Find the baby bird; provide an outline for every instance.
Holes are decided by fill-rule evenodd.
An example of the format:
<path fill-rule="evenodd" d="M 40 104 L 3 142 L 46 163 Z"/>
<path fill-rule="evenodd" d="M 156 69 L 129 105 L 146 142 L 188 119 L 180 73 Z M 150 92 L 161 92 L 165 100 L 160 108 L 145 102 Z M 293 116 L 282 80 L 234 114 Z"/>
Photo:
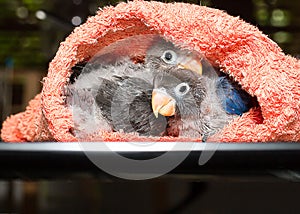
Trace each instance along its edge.
<path fill-rule="evenodd" d="M 128 57 L 113 59 L 113 54 L 108 54 L 109 60 L 103 60 L 103 56 L 98 56 L 89 62 L 76 65 L 70 78 L 70 83 L 66 88 L 66 103 L 73 111 L 74 122 L 76 125 L 77 135 L 94 132 L 98 129 L 112 131 L 135 132 L 141 135 L 150 136 L 162 136 L 166 135 L 202 138 L 204 140 L 225 126 L 233 118 L 249 110 L 247 93 L 241 90 L 226 77 L 219 77 L 213 69 L 203 69 L 204 58 L 195 52 L 180 48 L 159 36 L 153 38 L 152 46 L 148 49 L 143 63 L 135 63 Z"/>
<path fill-rule="evenodd" d="M 154 115 L 151 107 L 152 85 L 149 81 L 136 76 L 114 76 L 114 80 L 103 80 L 103 81 L 98 90 L 96 97 L 96 103 L 100 110 L 102 115 L 111 125 L 114 131 L 122 131 L 128 133 L 137 133 L 143 136 L 161 136 L 165 135 L 167 123 L 166 117 L 160 115 L 157 117 Z M 144 72 L 142 76 L 146 76 Z"/>
<path fill-rule="evenodd" d="M 154 79 L 152 95 L 152 108 L 155 115 L 162 115 L 170 119 L 168 123 L 170 132 L 177 131 L 176 135 L 185 137 L 200 138 L 204 141 L 210 136 L 214 134 L 220 130 L 232 120 L 235 116 L 227 114 L 223 108 L 220 100 L 217 94 L 217 85 L 215 79 L 211 79 L 205 76 L 201 76 L 189 70 L 180 70 L 171 70 L 168 72 L 162 72 L 156 75 Z M 170 136 L 175 133 L 169 133 Z"/>

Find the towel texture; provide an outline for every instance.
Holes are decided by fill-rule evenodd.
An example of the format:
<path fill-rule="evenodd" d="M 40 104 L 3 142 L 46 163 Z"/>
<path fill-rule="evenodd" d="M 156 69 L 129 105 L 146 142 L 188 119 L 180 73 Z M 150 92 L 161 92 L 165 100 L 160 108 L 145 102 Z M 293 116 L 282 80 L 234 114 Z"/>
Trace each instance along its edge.
<path fill-rule="evenodd" d="M 299 60 L 284 54 L 277 44 L 253 26 L 236 17 L 231 16 L 222 11 L 206 7 L 182 3 L 168 3 L 137 1 L 126 3 L 121 3 L 114 7 L 108 7 L 99 11 L 97 15 L 89 18 L 86 23 L 77 28 L 61 43 L 57 53 L 49 66 L 48 74 L 44 81 L 42 92 L 31 101 L 25 112 L 10 117 L 4 122 L 1 134 L 2 140 L 11 142 L 18 141 L 75 141 L 79 140 L 72 134 L 73 126 L 72 113 L 65 105 L 63 88 L 68 82 L 72 72 L 71 68 L 77 63 L 88 60 L 95 54 L 105 47 L 114 42 L 134 35 L 149 34 L 159 34 L 175 43 L 182 44 L 203 54 L 209 61 L 234 78 L 249 94 L 257 97 L 259 107 L 253 109 L 234 120 L 219 133 L 209 139 L 214 140 L 230 142 L 300 141 L 300 64 Z M 148 140 L 135 135 L 120 133 L 107 133 L 99 131 L 99 136 L 91 136 L 91 140 L 125 141 L 132 140 Z M 139 54 L 144 48 L 138 49 L 133 53 L 131 48 L 124 47 L 124 54 Z M 166 141 L 181 139 L 164 137 L 157 140 Z"/>

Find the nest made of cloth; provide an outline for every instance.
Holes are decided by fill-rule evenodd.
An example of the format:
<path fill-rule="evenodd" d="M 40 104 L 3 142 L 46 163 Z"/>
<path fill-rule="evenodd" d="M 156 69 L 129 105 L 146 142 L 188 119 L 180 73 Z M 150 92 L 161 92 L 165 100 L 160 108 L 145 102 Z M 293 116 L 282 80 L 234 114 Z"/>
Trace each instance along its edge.
<path fill-rule="evenodd" d="M 78 27 L 61 43 L 56 55 L 49 65 L 48 75 L 44 79 L 42 92 L 31 101 L 26 111 L 10 117 L 4 122 L 1 134 L 2 139 L 9 142 L 24 141 L 79 141 L 72 132 L 73 126 L 72 113 L 65 105 L 63 89 L 65 85 L 69 83 L 69 79 L 72 73 L 72 67 L 78 63 L 88 60 L 96 53 L 105 47 L 117 41 L 134 35 L 151 34 L 158 34 L 175 43 L 184 44 L 188 47 L 203 54 L 210 62 L 216 65 L 224 72 L 228 74 L 241 84 L 244 90 L 257 98 L 260 107 L 253 109 L 234 120 L 219 133 L 210 139 L 226 142 L 259 142 L 282 141 L 300 141 L 300 62 L 295 58 L 284 54 L 277 44 L 253 26 L 236 17 L 231 16 L 220 10 L 207 7 L 183 3 L 167 3 L 139 1 L 134 1 L 126 3 L 121 3 L 114 7 L 107 7 L 98 11 L 97 15 L 90 17 L 85 23 Z M 101 133 L 102 140 L 111 141 L 144 140 L 141 136 L 112 132 L 110 133 Z M 178 139 L 159 138 L 158 141 L 177 141 Z M 137 52 L 145 50 L 141 48 Z"/>

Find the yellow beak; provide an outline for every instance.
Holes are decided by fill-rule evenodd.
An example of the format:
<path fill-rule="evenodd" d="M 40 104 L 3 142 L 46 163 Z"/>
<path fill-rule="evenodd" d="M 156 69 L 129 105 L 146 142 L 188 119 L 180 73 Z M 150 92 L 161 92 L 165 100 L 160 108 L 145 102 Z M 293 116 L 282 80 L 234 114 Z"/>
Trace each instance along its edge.
<path fill-rule="evenodd" d="M 184 58 L 180 63 L 179 61 L 178 68 L 190 70 L 195 72 L 201 75 L 202 75 L 202 65 L 201 60 L 194 57 L 188 57 Z"/>
<path fill-rule="evenodd" d="M 159 114 L 160 114 L 164 116 L 173 116 L 175 113 L 176 105 L 176 101 L 169 95 L 164 91 L 160 89 L 154 89 L 152 93 L 152 109 L 154 114 L 157 119 L 158 115 Z"/>

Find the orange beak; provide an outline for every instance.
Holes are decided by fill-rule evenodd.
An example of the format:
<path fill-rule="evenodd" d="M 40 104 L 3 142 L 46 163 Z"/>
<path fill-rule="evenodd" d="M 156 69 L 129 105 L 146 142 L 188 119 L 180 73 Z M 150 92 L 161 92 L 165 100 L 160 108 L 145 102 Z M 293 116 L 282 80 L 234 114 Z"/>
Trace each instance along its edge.
<path fill-rule="evenodd" d="M 176 101 L 168 94 L 164 91 L 160 89 L 154 89 L 152 93 L 152 109 L 154 114 L 157 119 L 158 115 L 159 114 L 160 114 L 164 116 L 173 116 L 175 113 L 176 105 Z"/>
<path fill-rule="evenodd" d="M 200 59 L 193 57 L 188 57 L 184 58 L 178 65 L 178 68 L 189 70 L 193 71 L 201 75 L 202 75 L 202 64 Z"/>

